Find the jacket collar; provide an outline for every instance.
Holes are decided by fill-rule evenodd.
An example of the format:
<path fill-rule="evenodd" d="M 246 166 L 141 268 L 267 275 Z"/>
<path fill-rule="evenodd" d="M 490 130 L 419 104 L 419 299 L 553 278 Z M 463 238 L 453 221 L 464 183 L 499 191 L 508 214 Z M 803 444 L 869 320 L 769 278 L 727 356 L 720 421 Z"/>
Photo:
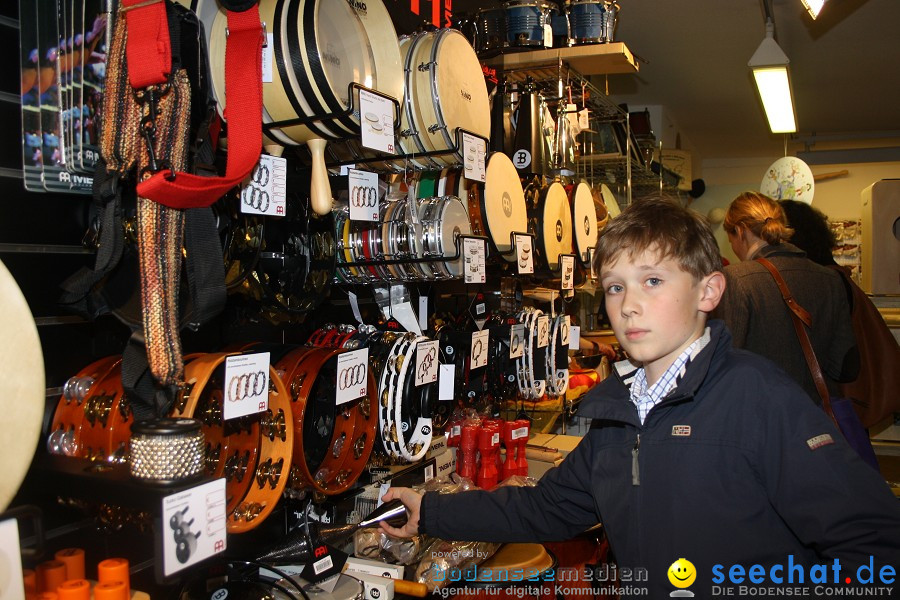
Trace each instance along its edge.
<path fill-rule="evenodd" d="M 628 388 L 621 378 L 618 369 L 613 369 L 609 377 L 593 388 L 586 396 L 577 412 L 578 416 L 594 419 L 609 420 L 640 426 L 640 422 L 636 408 L 630 399 Z M 714 356 L 723 354 L 731 348 L 731 335 L 721 320 L 712 320 L 707 324 L 710 328 L 710 342 L 693 360 L 676 388 L 660 403 L 664 404 L 674 401 L 694 398 L 707 376 Z"/>
<path fill-rule="evenodd" d="M 767 258 L 774 257 L 794 257 L 801 258 L 806 256 L 805 252 L 799 248 L 787 242 L 774 245 L 766 245 L 757 250 L 749 260 L 752 260 L 761 257 Z"/>

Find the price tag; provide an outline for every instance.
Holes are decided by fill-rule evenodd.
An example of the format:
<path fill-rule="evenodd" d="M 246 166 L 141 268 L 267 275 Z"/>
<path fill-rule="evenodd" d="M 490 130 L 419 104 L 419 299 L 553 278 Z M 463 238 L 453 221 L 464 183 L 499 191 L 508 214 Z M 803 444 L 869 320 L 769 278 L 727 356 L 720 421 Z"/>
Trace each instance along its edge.
<path fill-rule="evenodd" d="M 225 420 L 265 411 L 268 407 L 269 371 L 270 353 L 259 353 L 230 356 L 226 358 L 225 367 L 225 381 L 223 415 Z"/>
<path fill-rule="evenodd" d="M 548 48 L 552 47 L 553 43 L 553 33 L 552 26 L 549 22 L 544 25 L 544 47 Z"/>
<path fill-rule="evenodd" d="M 3 578 L 0 582 L 0 597 L 19 600 L 26 598 L 23 581 L 23 576 L 20 551 L 20 542 L 17 521 L 14 517 L 0 522 L 0 558 L 4 559 L 3 572 Z"/>
<path fill-rule="evenodd" d="M 365 147 L 390 153 L 395 153 L 394 125 L 394 104 L 389 100 L 365 90 L 359 90 L 360 103 L 361 143 Z"/>
<path fill-rule="evenodd" d="M 353 169 L 349 169 L 348 174 L 348 182 L 350 213 L 350 220 L 371 221 L 379 221 L 378 178 L 376 173 Z"/>
<path fill-rule="evenodd" d="M 486 269 L 485 264 L 486 250 L 484 240 L 476 238 L 463 238 L 463 251 L 465 259 L 465 283 L 485 283 L 486 277 Z"/>
<path fill-rule="evenodd" d="M 269 83 L 273 82 L 273 74 L 272 69 L 273 63 L 274 33 L 267 33 L 266 42 L 262 49 L 262 83 Z"/>
<path fill-rule="evenodd" d="M 580 326 L 576 326 L 572 325 L 574 326 L 570 326 L 569 347 L 570 350 L 579 350 L 580 346 Z"/>
<path fill-rule="evenodd" d="M 424 471 L 424 480 L 426 483 L 432 479 L 434 478 L 434 465 L 427 465 Z"/>
<path fill-rule="evenodd" d="M 574 267 L 575 257 L 570 255 L 564 255 L 560 257 L 561 271 L 561 290 L 574 290 Z"/>
<path fill-rule="evenodd" d="M 428 295 L 421 295 L 419 298 L 419 303 L 418 318 L 419 326 L 421 331 L 426 331 L 428 328 Z"/>
<path fill-rule="evenodd" d="M 463 132 L 462 138 L 463 146 L 464 170 L 464 178 L 481 182 L 485 182 L 486 177 L 485 160 L 485 140 Z"/>
<path fill-rule="evenodd" d="M 338 355 L 337 361 L 336 398 L 336 406 L 365 396 L 367 389 L 368 347 L 358 350 Z"/>
<path fill-rule="evenodd" d="M 416 349 L 416 369 L 415 386 L 421 386 L 427 384 L 436 382 L 438 379 L 438 340 L 418 343 Z"/>
<path fill-rule="evenodd" d="M 509 358 L 513 359 L 522 357 L 524 354 L 524 346 L 525 324 L 516 324 L 511 326 L 510 343 L 510 351 Z"/>
<path fill-rule="evenodd" d="M 349 165 L 342 165 L 340 166 L 339 175 L 342 176 L 348 175 L 350 170 L 355 168 L 356 164 L 351 164 Z"/>
<path fill-rule="evenodd" d="M 470 369 L 475 369 L 483 367 L 487 365 L 489 336 L 489 330 L 483 330 L 472 334 L 470 361 Z"/>
<path fill-rule="evenodd" d="M 284 216 L 286 212 L 286 159 L 263 154 L 250 176 L 241 183 L 241 212 L 247 214 L 255 214 L 275 216 Z"/>
<path fill-rule="evenodd" d="M 595 248 L 588 248 L 587 253 L 587 259 L 589 267 L 590 273 L 590 277 L 593 281 L 598 279 L 597 271 L 595 270 L 594 259 Z"/>
<path fill-rule="evenodd" d="M 521 234 L 515 234 L 515 245 L 517 254 L 518 274 L 534 274 L 534 267 L 532 247 L 532 236 Z"/>
<path fill-rule="evenodd" d="M 578 117 L 578 125 L 581 130 L 585 130 L 589 129 L 589 111 L 586 107 L 577 113 Z"/>
<path fill-rule="evenodd" d="M 438 400 L 441 401 L 454 399 L 455 376 L 455 365 L 451 364 L 440 364 L 439 369 L 439 381 Z"/>
<path fill-rule="evenodd" d="M 538 336 L 537 336 L 539 348 L 547 347 L 549 344 L 549 315 L 543 315 L 538 318 L 537 322 Z"/>
<path fill-rule="evenodd" d="M 486 307 L 485 303 L 481 302 L 475 305 L 475 311 L 476 315 L 480 316 L 486 313 Z"/>
<path fill-rule="evenodd" d="M 162 499 L 162 522 L 165 526 L 162 532 L 163 542 L 163 570 L 166 577 L 226 550 L 226 529 L 227 524 L 225 479 L 220 478 L 166 497 Z"/>
<path fill-rule="evenodd" d="M 567 314 L 561 324 L 560 322 L 560 342 L 562 346 L 569 346 L 570 331 L 571 327 L 570 318 Z"/>
<path fill-rule="evenodd" d="M 360 312 L 357 298 L 356 294 L 351 291 L 348 291 L 348 298 L 352 313 L 358 324 L 363 324 L 363 320 Z"/>

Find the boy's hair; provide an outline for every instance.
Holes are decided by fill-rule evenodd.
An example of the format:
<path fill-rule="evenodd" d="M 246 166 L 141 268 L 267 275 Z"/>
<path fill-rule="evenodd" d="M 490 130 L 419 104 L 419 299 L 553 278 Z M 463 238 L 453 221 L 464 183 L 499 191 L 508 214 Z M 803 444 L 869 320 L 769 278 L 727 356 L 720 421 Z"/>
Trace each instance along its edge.
<path fill-rule="evenodd" d="M 603 265 L 615 262 L 625 251 L 630 259 L 647 250 L 657 250 L 660 254 L 660 259 L 671 258 L 677 261 L 682 269 L 693 276 L 696 281 L 722 268 L 722 262 L 719 247 L 705 218 L 665 195 L 654 195 L 636 201 L 625 209 L 620 215 L 611 220 L 599 238 L 594 258 L 594 266 L 598 275 Z"/>

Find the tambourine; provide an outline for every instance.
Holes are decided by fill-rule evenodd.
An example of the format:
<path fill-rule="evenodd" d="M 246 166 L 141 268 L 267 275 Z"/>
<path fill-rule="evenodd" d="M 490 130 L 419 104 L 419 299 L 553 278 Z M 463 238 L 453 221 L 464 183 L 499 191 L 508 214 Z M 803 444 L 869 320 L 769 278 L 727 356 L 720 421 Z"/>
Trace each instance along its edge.
<path fill-rule="evenodd" d="M 66 381 L 51 422 L 50 433 L 47 440 L 48 453 L 69 456 L 82 456 L 82 443 L 81 436 L 84 423 L 84 413 L 83 404 L 89 397 L 94 384 L 101 379 L 115 366 L 121 361 L 121 356 L 112 356 L 99 359 L 78 372 L 75 376 Z"/>
<path fill-rule="evenodd" d="M 551 320 L 551 327 L 549 344 L 546 354 L 547 394 L 551 397 L 559 397 L 564 396 L 568 388 L 569 375 L 568 364 L 568 326 L 565 315 L 559 315 Z"/>
<path fill-rule="evenodd" d="M 83 422 L 81 433 L 81 450 L 79 455 L 88 459 L 121 464 L 127 463 L 129 454 L 129 443 L 133 418 L 130 403 L 126 397 L 121 378 L 121 360 L 117 360 L 115 365 L 92 386 L 91 392 L 82 404 Z"/>
<path fill-rule="evenodd" d="M 226 480 L 226 510 L 228 515 L 227 530 L 231 533 L 241 533 L 255 528 L 271 513 L 287 484 L 293 449 L 294 430 L 287 425 L 290 415 L 289 396 L 274 368 L 269 368 L 268 409 L 264 412 L 224 421 L 224 406 L 227 383 L 225 379 L 225 362 L 230 353 L 202 354 L 185 365 L 185 386 L 173 409 L 172 416 L 199 418 L 206 441 L 206 474 L 215 478 L 224 476 Z"/>
<path fill-rule="evenodd" d="M 340 377 L 337 368 L 337 357 L 346 350 L 338 348 L 299 348 L 285 355 L 277 364 L 277 368 L 285 373 L 285 381 L 289 383 L 292 405 L 294 440 L 294 461 L 291 469 L 290 488 L 296 491 L 307 489 L 326 495 L 338 494 L 349 488 L 359 476 L 371 450 L 375 435 L 375 420 L 365 415 L 371 413 L 376 391 L 373 378 L 369 376 L 366 382 L 367 394 L 360 399 L 338 406 L 334 405 Z"/>

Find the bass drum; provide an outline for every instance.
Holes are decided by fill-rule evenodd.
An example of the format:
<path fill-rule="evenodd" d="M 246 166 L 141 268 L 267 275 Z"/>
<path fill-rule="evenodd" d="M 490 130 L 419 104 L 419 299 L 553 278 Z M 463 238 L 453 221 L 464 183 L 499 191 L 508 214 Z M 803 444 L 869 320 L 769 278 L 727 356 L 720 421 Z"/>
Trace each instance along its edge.
<path fill-rule="evenodd" d="M 401 123 L 400 146 L 404 153 L 442 151 L 457 147 L 456 129 L 461 128 L 486 138 L 490 136 L 490 118 L 488 94 L 480 64 L 474 50 L 463 34 L 454 29 L 441 29 L 401 40 L 406 74 L 406 95 Z M 458 152 L 427 158 L 413 159 L 409 162 L 418 168 L 442 168 L 463 164 L 463 156 Z"/>

